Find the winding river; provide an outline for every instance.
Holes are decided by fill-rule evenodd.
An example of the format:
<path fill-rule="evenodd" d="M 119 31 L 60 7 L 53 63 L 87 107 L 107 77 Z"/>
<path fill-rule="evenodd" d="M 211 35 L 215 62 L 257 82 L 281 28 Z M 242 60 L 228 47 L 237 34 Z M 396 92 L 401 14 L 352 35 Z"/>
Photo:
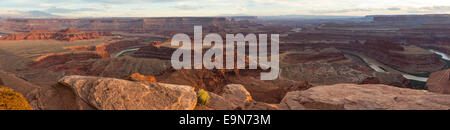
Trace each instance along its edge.
<path fill-rule="evenodd" d="M 428 50 L 438 55 L 442 56 L 442 59 L 449 61 L 450 61 L 450 59 L 447 54 L 441 52 L 431 49 Z"/>
<path fill-rule="evenodd" d="M 127 49 L 120 52 L 114 55 L 114 58 L 118 57 L 125 53 L 135 51 L 137 51 L 141 48 L 129 48 L 131 49 Z"/>
<path fill-rule="evenodd" d="M 412 80 L 420 81 L 423 82 L 427 82 L 428 78 L 429 77 L 421 77 L 412 75 L 396 70 L 391 67 L 379 62 L 378 61 L 371 58 L 362 54 L 351 52 L 347 52 L 355 55 L 361 58 L 367 65 L 373 69 L 378 72 L 383 72 L 396 73 L 400 74 L 407 79 Z M 125 53 L 139 50 L 141 48 L 139 47 L 137 48 L 132 48 L 124 50 L 116 54 L 114 57 L 118 57 Z M 444 53 L 434 50 L 430 49 L 429 51 L 441 56 L 444 60 L 450 61 L 450 58 Z M 1 34 L 0 36 L 1 38 Z"/>
<path fill-rule="evenodd" d="M 407 79 L 412 80 L 420 81 L 423 82 L 427 82 L 428 78 L 429 77 L 421 77 L 408 74 L 397 70 L 391 67 L 379 62 L 378 61 L 371 58 L 362 54 L 351 52 L 347 52 L 355 55 L 361 58 L 367 65 L 373 69 L 378 72 L 386 72 L 400 74 Z"/>
<path fill-rule="evenodd" d="M 407 79 L 412 80 L 420 81 L 423 82 L 427 82 L 428 78 L 429 77 L 421 77 L 412 75 L 402 72 L 399 71 L 391 67 L 377 61 L 367 56 L 357 53 L 351 52 L 347 52 L 356 55 L 362 59 L 363 59 L 366 64 L 373 69 L 378 72 L 383 72 L 396 73 L 400 74 Z M 445 60 L 450 61 L 450 58 L 446 54 L 435 50 L 429 49 L 429 51 L 441 56 L 443 60 Z"/>

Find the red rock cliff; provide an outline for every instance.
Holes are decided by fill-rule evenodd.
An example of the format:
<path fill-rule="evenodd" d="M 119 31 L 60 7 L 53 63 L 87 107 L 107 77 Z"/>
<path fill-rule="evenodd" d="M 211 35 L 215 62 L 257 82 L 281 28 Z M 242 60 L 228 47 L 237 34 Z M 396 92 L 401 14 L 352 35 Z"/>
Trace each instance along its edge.
<path fill-rule="evenodd" d="M 69 28 L 58 31 L 31 31 L 27 33 L 14 34 L 10 34 L 0 38 L 0 40 L 54 40 L 67 41 L 84 40 L 95 39 L 100 37 L 101 36 L 112 36 L 112 34 L 111 33 L 103 32 L 83 32 L 76 30 L 72 28 Z"/>

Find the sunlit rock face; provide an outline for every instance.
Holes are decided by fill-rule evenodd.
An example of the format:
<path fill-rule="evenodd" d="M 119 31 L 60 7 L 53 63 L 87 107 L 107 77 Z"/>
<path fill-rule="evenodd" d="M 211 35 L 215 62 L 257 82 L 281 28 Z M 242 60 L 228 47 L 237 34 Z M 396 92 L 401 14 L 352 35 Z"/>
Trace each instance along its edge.
<path fill-rule="evenodd" d="M 111 33 L 103 32 L 83 32 L 76 30 L 72 28 L 69 28 L 58 31 L 31 31 L 27 33 L 11 34 L 1 37 L 0 36 L 0 40 L 55 40 L 66 41 L 85 40 L 96 39 L 100 37 L 101 36 L 112 36 L 112 34 Z"/>
<path fill-rule="evenodd" d="M 305 91 L 299 91 L 289 92 L 282 101 L 280 105 L 280 109 L 299 110 L 446 110 L 450 109 L 450 95 L 438 94 L 421 90 L 416 90 L 401 88 L 378 84 L 361 85 L 349 84 L 335 84 L 337 85 L 320 86 L 314 87 Z"/>

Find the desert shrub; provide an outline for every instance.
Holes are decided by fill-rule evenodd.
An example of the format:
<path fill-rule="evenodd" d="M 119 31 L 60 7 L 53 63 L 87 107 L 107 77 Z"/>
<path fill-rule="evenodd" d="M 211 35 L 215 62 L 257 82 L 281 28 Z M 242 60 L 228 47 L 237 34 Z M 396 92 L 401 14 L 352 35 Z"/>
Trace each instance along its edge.
<path fill-rule="evenodd" d="M 154 76 L 145 76 L 138 73 L 135 73 L 131 75 L 128 77 L 129 80 L 134 81 L 141 81 L 152 82 L 156 82 L 156 80 Z"/>
<path fill-rule="evenodd" d="M 198 101 L 199 105 L 208 105 L 209 103 L 210 97 L 207 91 L 206 91 L 202 89 L 201 88 L 198 92 Z"/>
<path fill-rule="evenodd" d="M 0 110 L 32 110 L 31 106 L 29 104 L 23 96 L 22 94 L 13 91 L 13 89 L 8 88 L 4 88 L 0 86 Z"/>

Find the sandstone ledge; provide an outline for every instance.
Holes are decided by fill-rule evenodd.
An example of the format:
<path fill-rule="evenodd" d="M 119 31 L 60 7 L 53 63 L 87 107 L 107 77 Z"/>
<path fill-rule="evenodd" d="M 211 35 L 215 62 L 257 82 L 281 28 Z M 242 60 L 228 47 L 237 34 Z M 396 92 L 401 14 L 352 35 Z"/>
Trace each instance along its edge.
<path fill-rule="evenodd" d="M 450 95 L 446 95 L 438 94 L 422 90 L 416 90 L 400 88 L 385 85 L 375 84 L 366 85 L 344 84 L 339 84 L 335 85 L 314 87 L 305 91 L 299 91 L 289 92 L 282 101 L 279 108 L 293 110 L 450 110 Z"/>
<path fill-rule="evenodd" d="M 197 96 L 193 88 L 189 86 L 165 84 L 159 83 L 147 83 L 133 82 L 119 79 L 83 76 L 67 76 L 59 80 L 59 83 L 72 89 L 76 96 L 82 100 L 83 102 L 88 104 L 99 110 L 192 110 L 195 108 L 197 101 Z"/>

